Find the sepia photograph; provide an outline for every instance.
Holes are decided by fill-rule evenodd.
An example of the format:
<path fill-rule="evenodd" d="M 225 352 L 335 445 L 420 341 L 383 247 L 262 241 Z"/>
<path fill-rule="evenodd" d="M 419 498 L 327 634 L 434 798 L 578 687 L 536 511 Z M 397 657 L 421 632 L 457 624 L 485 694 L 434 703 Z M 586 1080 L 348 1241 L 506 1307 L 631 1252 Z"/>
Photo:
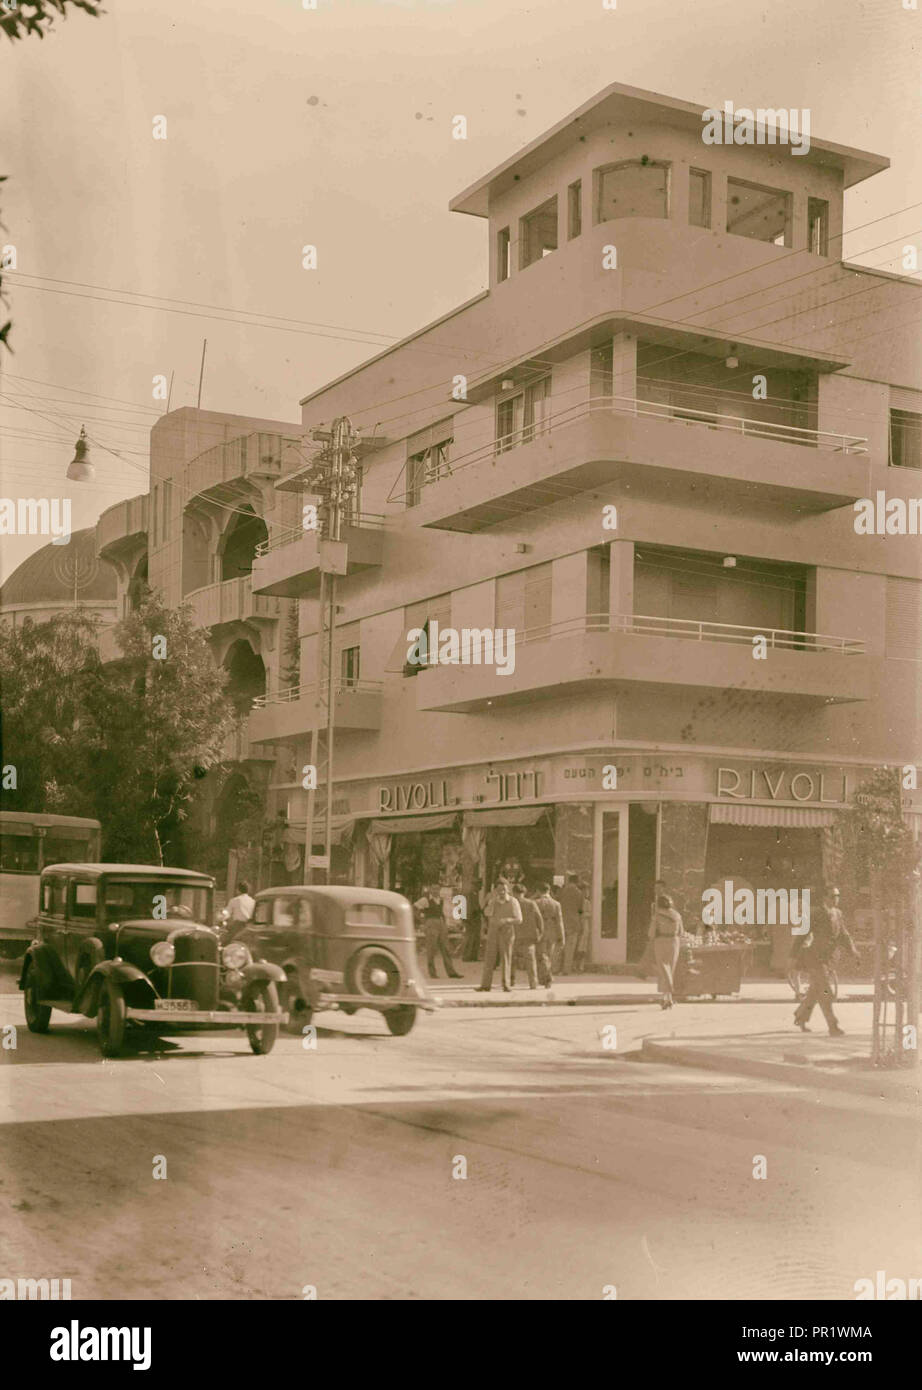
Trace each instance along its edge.
<path fill-rule="evenodd" d="M 113 1363 L 108 1370 L 242 1376 L 237 1335 L 270 1380 L 298 1372 L 317 1313 L 292 1322 L 291 1302 L 630 1303 L 641 1345 L 680 1372 L 707 1317 L 713 1366 L 855 1363 L 881 1374 L 913 1351 L 907 1317 L 869 1305 L 922 1300 L 922 133 L 922 16 L 913 0 L 0 0 L 0 1302 L 15 1302 L 30 1365 Z M 252 1338 L 227 1327 L 231 1303 L 247 1303 Z"/>

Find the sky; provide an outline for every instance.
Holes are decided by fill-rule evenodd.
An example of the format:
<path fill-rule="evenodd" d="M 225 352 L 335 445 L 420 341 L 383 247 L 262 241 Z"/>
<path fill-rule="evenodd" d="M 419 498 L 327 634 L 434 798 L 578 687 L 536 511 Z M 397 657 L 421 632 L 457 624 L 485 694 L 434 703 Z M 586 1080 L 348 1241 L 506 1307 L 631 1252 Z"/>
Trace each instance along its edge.
<path fill-rule="evenodd" d="M 313 10 L 293 0 L 107 0 L 107 14 L 95 20 L 76 10 L 43 40 L 0 41 L 0 194 L 0 242 L 16 247 L 16 272 L 3 277 L 11 301 L 13 355 L 0 355 L 0 496 L 71 497 L 74 529 L 91 524 L 112 503 L 146 490 L 149 429 L 167 403 L 153 399 L 154 377 L 173 378 L 171 407 L 196 404 L 203 338 L 207 340 L 202 407 L 298 423 L 300 398 L 487 287 L 487 223 L 447 211 L 450 198 L 613 81 L 708 105 L 810 108 L 812 136 L 888 155 L 892 167 L 846 195 L 846 228 L 888 218 L 845 238 L 844 258 L 896 271 L 904 244 L 921 245 L 922 193 L 922 15 L 905 0 L 632 0 L 470 0 L 317 0 Z M 69 483 L 63 475 L 84 422 L 97 471 L 92 484 Z M 0 543 L 0 579 L 47 539 L 9 536 Z M 452 139 L 452 118 L 466 116 L 468 139 Z M 303 269 L 302 247 L 317 246 L 317 269 Z M 166 117 L 166 139 L 153 138 L 156 117 Z"/>

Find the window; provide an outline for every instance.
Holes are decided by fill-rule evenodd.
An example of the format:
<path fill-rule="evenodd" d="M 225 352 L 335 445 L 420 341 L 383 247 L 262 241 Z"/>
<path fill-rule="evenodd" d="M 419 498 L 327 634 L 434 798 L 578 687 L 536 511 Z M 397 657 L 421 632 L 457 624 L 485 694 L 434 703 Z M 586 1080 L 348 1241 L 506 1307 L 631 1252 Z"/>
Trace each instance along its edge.
<path fill-rule="evenodd" d="M 69 912 L 70 917 L 94 919 L 96 914 L 97 890 L 97 883 L 86 883 L 72 882 Z"/>
<path fill-rule="evenodd" d="M 144 920 L 154 918 L 156 908 L 158 919 L 164 912 L 167 919 L 191 920 L 206 925 L 211 923 L 211 891 L 203 886 L 164 881 L 158 877 L 136 881 L 108 882 L 105 891 L 104 911 L 107 922 L 120 922 L 127 919 Z"/>
<path fill-rule="evenodd" d="M 343 687 L 353 687 L 358 684 L 360 677 L 360 646 L 351 646 L 343 649 L 341 653 L 340 667 L 341 681 Z"/>
<path fill-rule="evenodd" d="M 791 193 L 730 178 L 728 182 L 727 209 L 727 232 L 781 246 L 790 246 L 791 212 Z"/>
<path fill-rule="evenodd" d="M 445 593 L 406 606 L 404 610 L 404 634 L 398 643 L 398 647 L 402 646 L 405 655 L 410 647 L 410 640 L 404 635 L 412 630 L 421 629 L 423 634 L 419 641 L 420 655 L 429 651 L 429 637 L 432 624 L 436 623 L 441 630 L 451 625 L 451 593 Z M 403 668 L 403 674 L 407 676 L 416 676 L 424 665 L 406 663 Z"/>
<path fill-rule="evenodd" d="M 668 218 L 668 164 L 644 159 L 628 161 L 599 170 L 596 174 L 596 223 L 631 217 Z"/>
<path fill-rule="evenodd" d="M 590 400 L 595 400 L 609 398 L 613 395 L 613 343 L 609 342 L 602 346 L 591 349 L 590 356 Z"/>
<path fill-rule="evenodd" d="M 711 176 L 709 172 L 691 168 L 689 180 L 689 225 L 705 228 L 710 228 L 711 222 Z"/>
<path fill-rule="evenodd" d="M 524 269 L 558 248 L 557 214 L 557 200 L 555 196 L 520 220 L 520 268 Z"/>
<path fill-rule="evenodd" d="M 42 911 L 52 915 L 63 916 L 65 909 L 65 898 L 66 880 L 62 878 L 46 878 L 42 884 Z"/>
<path fill-rule="evenodd" d="M 501 453 L 533 439 L 548 428 L 550 419 L 550 392 L 551 378 L 546 376 L 519 392 L 497 402 L 497 420 L 496 424 L 497 452 Z"/>
<path fill-rule="evenodd" d="M 520 641 L 525 633 L 539 638 L 551 624 L 552 563 L 545 562 L 496 579 L 495 610 L 497 628 L 512 628 Z"/>
<path fill-rule="evenodd" d="M 254 924 L 264 926 L 272 926 L 283 929 L 300 928 L 310 930 L 313 916 L 311 903 L 308 899 L 290 895 L 258 900 L 254 912 Z"/>
<path fill-rule="evenodd" d="M 7 833 L 0 836 L 0 870 L 5 874 L 10 873 L 37 874 L 39 870 L 38 854 L 39 846 L 38 838 L 30 833 L 24 835 Z"/>
<path fill-rule="evenodd" d="M 507 226 L 497 233 L 497 255 L 496 278 L 499 283 L 508 279 L 511 273 L 511 247 L 510 230 Z"/>
<path fill-rule="evenodd" d="M 922 414 L 900 409 L 890 409 L 890 465 L 897 467 L 922 468 Z"/>
<path fill-rule="evenodd" d="M 451 473 L 450 454 L 454 440 L 452 419 L 439 422 L 409 437 L 408 442 L 406 507 L 418 505 L 423 487 Z"/>
<path fill-rule="evenodd" d="M 581 235 L 582 225 L 582 192 L 581 181 L 577 180 L 568 187 L 568 239 L 573 239 Z"/>
<path fill-rule="evenodd" d="M 810 197 L 808 201 L 808 249 L 813 255 L 828 256 L 828 201 Z"/>

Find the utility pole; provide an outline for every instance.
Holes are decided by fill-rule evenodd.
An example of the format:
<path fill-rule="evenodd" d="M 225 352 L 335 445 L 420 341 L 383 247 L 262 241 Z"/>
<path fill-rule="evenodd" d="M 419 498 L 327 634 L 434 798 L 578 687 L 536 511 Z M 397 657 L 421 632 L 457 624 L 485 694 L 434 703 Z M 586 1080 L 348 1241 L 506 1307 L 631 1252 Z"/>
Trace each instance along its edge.
<path fill-rule="evenodd" d="M 346 544 L 342 539 L 342 526 L 347 507 L 356 492 L 357 476 L 352 448 L 357 438 L 348 417 L 337 417 L 330 433 L 318 431 L 312 436 L 326 444 L 305 481 L 310 490 L 321 498 L 319 555 L 321 576 L 320 619 L 318 626 L 318 671 L 320 692 L 326 703 L 326 780 L 324 854 L 327 882 L 330 876 L 332 849 L 333 763 L 335 716 L 335 697 L 338 684 L 334 671 L 337 576 L 346 574 Z M 311 860 L 313 844 L 315 812 L 315 792 L 309 789 L 305 835 L 305 882 L 312 883 Z M 319 713 L 317 709 L 311 739 L 311 763 L 316 769 L 319 749 Z"/>

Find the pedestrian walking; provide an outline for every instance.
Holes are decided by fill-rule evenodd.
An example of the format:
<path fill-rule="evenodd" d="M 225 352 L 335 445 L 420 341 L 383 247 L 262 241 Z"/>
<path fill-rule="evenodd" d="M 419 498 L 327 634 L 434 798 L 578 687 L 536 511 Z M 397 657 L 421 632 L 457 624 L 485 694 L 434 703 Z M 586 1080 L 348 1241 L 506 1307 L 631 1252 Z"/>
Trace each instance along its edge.
<path fill-rule="evenodd" d="M 515 929 L 514 956 L 511 984 L 515 984 L 515 965 L 520 962 L 527 972 L 528 988 L 534 990 L 538 988 L 538 952 L 542 947 L 544 929 L 542 916 L 534 901 L 527 897 L 523 884 L 516 884 L 513 893 L 521 911 L 522 919 Z"/>
<path fill-rule="evenodd" d="M 492 985 L 492 977 L 498 955 L 500 961 L 503 992 L 511 991 L 512 968 L 515 932 L 522 919 L 522 913 L 518 902 L 510 893 L 508 883 L 503 879 L 499 879 L 485 911 L 488 926 L 481 983 L 476 992 L 490 992 Z"/>
<path fill-rule="evenodd" d="M 448 927 L 445 919 L 441 892 L 438 885 L 430 884 L 422 896 L 413 906 L 421 913 L 424 931 L 427 961 L 427 968 L 430 978 L 438 978 L 436 964 L 436 950 L 440 952 L 446 975 L 450 978 L 461 978 L 460 973 L 455 970 L 451 959 Z"/>
<path fill-rule="evenodd" d="M 541 945 L 538 952 L 539 978 L 543 984 L 549 987 L 553 982 L 553 974 L 559 969 L 563 955 L 566 937 L 562 911 L 559 902 L 551 896 L 549 884 L 545 882 L 538 885 L 534 902 L 542 918 L 544 930 Z"/>
<path fill-rule="evenodd" d="M 674 972 L 677 964 L 683 930 L 682 918 L 675 909 L 670 895 L 662 892 L 657 898 L 649 933 L 656 963 L 661 995 L 661 1009 L 674 1007 Z"/>
<path fill-rule="evenodd" d="M 581 941 L 585 900 L 582 892 L 579 887 L 576 873 L 569 872 L 564 886 L 560 889 L 559 901 L 563 916 L 566 937 L 564 953 L 563 973 L 568 975 L 574 972 L 575 955 Z"/>
<path fill-rule="evenodd" d="M 844 1034 L 833 1009 L 833 991 L 830 973 L 833 960 L 839 950 L 848 950 L 857 962 L 859 955 L 846 928 L 839 904 L 840 896 L 838 888 L 830 886 L 824 890 L 822 908 L 799 953 L 799 965 L 808 972 L 809 985 L 806 994 L 794 1014 L 794 1022 L 803 1032 L 810 1031 L 808 1024 L 815 1006 L 819 1004 L 831 1036 L 840 1036 Z"/>

